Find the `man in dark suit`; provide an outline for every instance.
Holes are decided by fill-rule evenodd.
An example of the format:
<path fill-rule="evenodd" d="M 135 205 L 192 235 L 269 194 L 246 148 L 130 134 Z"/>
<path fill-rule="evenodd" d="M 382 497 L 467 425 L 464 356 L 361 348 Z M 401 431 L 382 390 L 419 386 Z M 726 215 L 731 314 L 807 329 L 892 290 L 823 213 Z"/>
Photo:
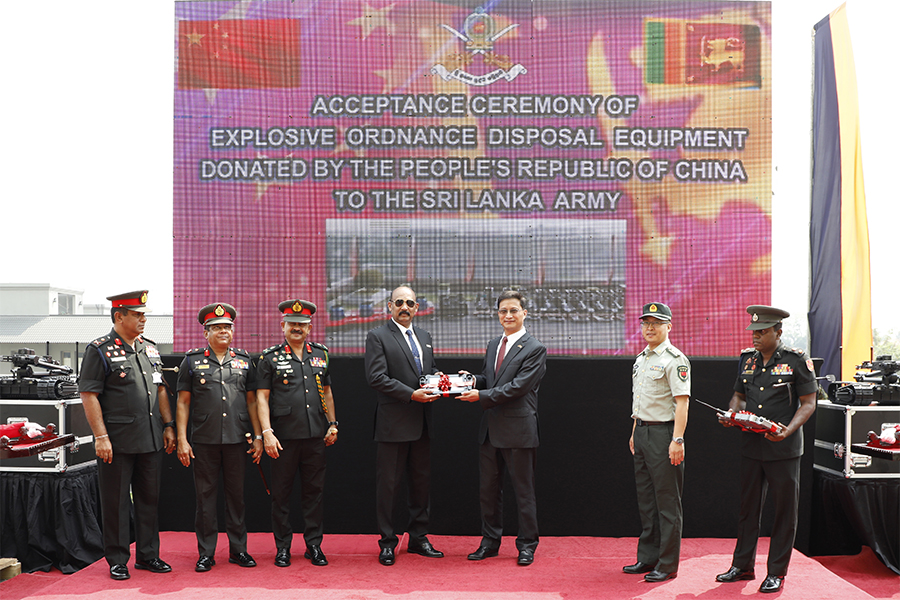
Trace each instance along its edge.
<path fill-rule="evenodd" d="M 443 557 L 443 553 L 435 549 L 427 539 L 430 507 L 430 440 L 433 429 L 431 403 L 440 395 L 429 393 L 419 387 L 420 375 L 437 373 L 430 333 L 411 324 L 419 306 L 414 291 L 405 285 L 393 290 L 390 303 L 391 321 L 369 332 L 366 341 L 365 368 L 367 383 L 377 391 L 374 438 L 377 444 L 376 457 L 376 514 L 378 530 L 381 535 L 379 561 L 386 566 L 394 564 L 398 536 L 392 519 L 405 473 L 408 485 L 409 533 L 408 552 L 435 558 Z"/>
<path fill-rule="evenodd" d="M 523 328 L 527 313 L 521 292 L 506 290 L 498 298 L 498 315 L 505 334 L 492 340 L 487 347 L 482 374 L 476 376 L 476 388 L 461 395 L 459 400 L 480 403 L 484 411 L 479 428 L 480 456 L 480 497 L 483 539 L 478 549 L 468 556 L 468 560 L 481 560 L 498 554 L 502 533 L 502 497 L 504 468 L 510 474 L 517 501 L 519 530 L 516 542 L 519 565 L 531 565 L 539 541 L 537 519 L 535 484 L 536 457 L 539 438 L 537 405 L 540 383 L 546 371 L 546 348 Z"/>
<path fill-rule="evenodd" d="M 130 555 L 130 515 L 133 503 L 135 542 L 135 568 L 158 573 L 170 573 L 171 567 L 159 558 L 159 532 L 158 509 L 163 448 L 170 454 L 175 448 L 175 425 L 162 375 L 162 359 L 153 341 L 143 337 L 147 308 L 147 291 L 143 290 L 107 297 L 112 303 L 111 316 L 114 326 L 108 334 L 93 341 L 86 347 L 78 383 L 84 411 L 94 437 L 95 452 L 98 458 L 98 475 L 102 514 L 104 553 L 110 568 L 110 577 L 116 581 L 130 578 L 127 565 Z"/>

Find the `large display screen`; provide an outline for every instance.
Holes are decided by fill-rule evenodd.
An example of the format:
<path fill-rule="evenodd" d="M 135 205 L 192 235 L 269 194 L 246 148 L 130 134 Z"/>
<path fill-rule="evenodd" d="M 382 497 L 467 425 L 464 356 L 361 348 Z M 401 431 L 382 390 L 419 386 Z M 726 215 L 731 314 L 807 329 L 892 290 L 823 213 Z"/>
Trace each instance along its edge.
<path fill-rule="evenodd" d="M 421 303 L 416 323 L 432 332 L 438 354 L 479 354 L 498 331 L 495 300 L 503 289 L 518 288 L 527 298 L 526 328 L 557 355 L 599 356 L 637 353 L 644 345 L 637 321 L 645 302 L 664 302 L 674 310 L 672 341 L 692 356 L 734 356 L 742 346 L 746 305 L 769 303 L 771 292 L 771 24 L 769 2 L 529 1 L 464 2 L 332 0 L 274 0 L 247 2 L 178 2 L 175 7 L 174 233 L 175 349 L 179 352 L 198 344 L 197 310 L 210 302 L 229 302 L 237 308 L 236 341 L 253 352 L 282 341 L 278 302 L 301 297 L 318 305 L 311 336 L 339 354 L 361 354 L 367 332 L 389 318 L 387 301 L 394 286 L 409 284 Z"/>

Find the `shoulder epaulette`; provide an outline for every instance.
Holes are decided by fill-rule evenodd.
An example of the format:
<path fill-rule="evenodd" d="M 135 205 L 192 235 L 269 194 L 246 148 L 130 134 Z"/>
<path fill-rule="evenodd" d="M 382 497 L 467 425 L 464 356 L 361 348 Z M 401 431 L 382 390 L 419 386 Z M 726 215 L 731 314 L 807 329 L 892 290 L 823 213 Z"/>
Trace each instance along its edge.
<path fill-rule="evenodd" d="M 155 346 L 156 344 L 156 342 L 146 337 L 142 336 L 141 337 L 142 341 L 145 343 L 147 343 Z"/>
<path fill-rule="evenodd" d="M 327 352 L 329 351 L 327 347 L 327 346 L 318 342 L 309 342 L 311 346 L 313 346 L 321 349 Z"/>
<path fill-rule="evenodd" d="M 189 350 L 185 353 L 186 355 L 204 352 L 206 348 L 204 347 L 200 347 Z"/>
<path fill-rule="evenodd" d="M 805 355 L 805 351 L 801 349 L 784 347 L 784 350 L 791 353 L 801 356 Z"/>
<path fill-rule="evenodd" d="M 749 348 L 748 348 L 741 350 L 741 354 L 747 354 L 745 353 L 755 352 L 755 348 L 751 347 Z"/>
<path fill-rule="evenodd" d="M 251 356 L 249 352 L 245 350 L 237 348 L 231 348 L 232 351 L 236 353 L 249 358 Z"/>
<path fill-rule="evenodd" d="M 666 351 L 674 357 L 680 357 L 681 355 L 680 351 L 671 346 L 666 347 Z"/>
<path fill-rule="evenodd" d="M 99 347 L 108 340 L 111 339 L 106 336 L 102 336 L 102 337 L 95 339 L 90 343 L 99 348 Z"/>
<path fill-rule="evenodd" d="M 260 357 L 261 357 L 267 354 L 270 354 L 279 350 L 282 346 L 281 344 L 278 344 L 265 349 L 260 353 Z"/>

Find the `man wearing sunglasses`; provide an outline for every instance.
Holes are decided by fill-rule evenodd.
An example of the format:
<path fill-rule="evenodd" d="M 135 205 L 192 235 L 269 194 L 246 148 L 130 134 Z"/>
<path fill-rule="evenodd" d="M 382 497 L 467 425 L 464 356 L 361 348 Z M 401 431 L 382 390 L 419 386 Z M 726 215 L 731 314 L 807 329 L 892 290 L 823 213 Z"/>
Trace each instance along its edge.
<path fill-rule="evenodd" d="M 387 567 L 395 563 L 395 550 L 403 531 L 393 523 L 394 509 L 398 502 L 404 474 L 407 478 L 409 519 L 406 531 L 409 535 L 408 552 L 432 558 L 443 558 L 443 553 L 435 549 L 427 538 L 430 507 L 430 439 L 432 430 L 432 403 L 439 395 L 429 393 L 419 387 L 419 379 L 423 374 L 437 374 L 430 332 L 411 325 L 419 306 L 414 291 L 406 285 L 393 290 L 390 301 L 391 321 L 369 332 L 366 341 L 365 370 L 368 384 L 376 390 L 375 434 L 376 448 L 376 518 L 380 536 L 379 562 Z"/>

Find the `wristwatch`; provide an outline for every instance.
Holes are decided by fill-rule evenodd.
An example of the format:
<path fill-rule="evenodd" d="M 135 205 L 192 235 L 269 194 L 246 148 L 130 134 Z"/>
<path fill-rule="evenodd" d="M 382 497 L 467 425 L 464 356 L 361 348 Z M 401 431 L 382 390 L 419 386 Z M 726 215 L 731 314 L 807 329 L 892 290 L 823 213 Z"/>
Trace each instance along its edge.
<path fill-rule="evenodd" d="M 680 445 L 683 445 L 684 443 L 684 438 L 682 437 L 676 437 L 672 439 L 672 441 Z"/>
<path fill-rule="evenodd" d="M 164 429 L 170 427 L 175 428 L 176 426 L 175 421 L 169 421 L 171 422 L 164 423 Z"/>
<path fill-rule="evenodd" d="M 339 426 L 339 422 L 337 421 L 329 421 L 328 423 L 329 427 L 337 427 Z"/>

